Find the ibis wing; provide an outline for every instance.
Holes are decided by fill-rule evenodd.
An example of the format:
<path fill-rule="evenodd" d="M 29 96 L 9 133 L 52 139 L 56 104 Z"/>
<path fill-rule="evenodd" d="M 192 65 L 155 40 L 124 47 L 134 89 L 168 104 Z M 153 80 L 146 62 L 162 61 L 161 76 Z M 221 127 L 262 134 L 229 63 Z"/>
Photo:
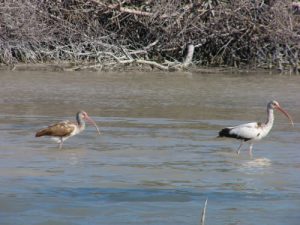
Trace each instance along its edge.
<path fill-rule="evenodd" d="M 240 126 L 231 127 L 229 133 L 230 135 L 234 136 L 239 139 L 244 139 L 245 141 L 256 138 L 260 134 L 261 130 L 259 124 L 255 122 L 251 123 L 250 123 L 239 125 Z"/>
<path fill-rule="evenodd" d="M 62 122 L 51 125 L 44 129 L 39 130 L 36 134 L 36 137 L 45 136 L 62 137 L 70 135 L 74 130 L 75 129 L 75 125 L 72 122 L 68 121 L 62 121 Z"/>

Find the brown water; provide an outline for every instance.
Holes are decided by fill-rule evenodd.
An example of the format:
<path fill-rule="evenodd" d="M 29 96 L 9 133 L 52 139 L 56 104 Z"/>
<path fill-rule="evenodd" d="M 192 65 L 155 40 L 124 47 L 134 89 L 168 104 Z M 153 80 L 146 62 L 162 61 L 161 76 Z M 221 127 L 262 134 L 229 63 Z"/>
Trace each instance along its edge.
<path fill-rule="evenodd" d="M 166 225 L 199 224 L 201 208 L 208 197 L 207 224 L 242 224 L 299 225 L 300 217 L 300 77 L 262 74 L 195 74 L 185 73 L 177 74 L 87 73 L 11 72 L 0 71 L 0 224 L 11 225 L 44 225 L 131 224 Z M 275 124 L 269 136 L 254 146 L 254 159 L 250 159 L 245 149 L 238 158 L 234 153 L 239 143 L 233 140 L 216 139 L 217 133 L 222 127 L 247 122 L 265 119 L 266 103 L 275 98 L 294 118 L 295 128 L 291 128 L 283 114 L 276 113 Z M 58 150 L 56 144 L 47 138 L 34 138 L 35 131 L 54 122 L 66 119 L 73 119 L 79 109 L 86 110 L 102 129 L 102 136 L 97 136 L 95 129 L 90 126 L 82 133 L 66 141 L 62 150 Z"/>

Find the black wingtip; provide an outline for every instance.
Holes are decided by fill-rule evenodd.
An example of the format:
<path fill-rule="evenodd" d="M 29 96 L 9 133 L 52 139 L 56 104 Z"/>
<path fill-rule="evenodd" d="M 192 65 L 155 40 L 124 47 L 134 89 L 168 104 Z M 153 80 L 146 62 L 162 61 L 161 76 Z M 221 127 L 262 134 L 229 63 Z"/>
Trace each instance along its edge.
<path fill-rule="evenodd" d="M 232 130 L 232 128 L 225 128 L 220 131 L 219 132 L 219 136 L 217 137 L 225 137 L 239 139 L 244 141 L 248 141 L 252 139 L 250 138 L 244 137 L 234 133 L 235 132 L 231 132 Z"/>
<path fill-rule="evenodd" d="M 229 137 L 233 136 L 230 134 L 230 130 L 232 129 L 229 128 L 225 128 L 220 131 L 219 132 L 219 136 L 217 137 Z"/>

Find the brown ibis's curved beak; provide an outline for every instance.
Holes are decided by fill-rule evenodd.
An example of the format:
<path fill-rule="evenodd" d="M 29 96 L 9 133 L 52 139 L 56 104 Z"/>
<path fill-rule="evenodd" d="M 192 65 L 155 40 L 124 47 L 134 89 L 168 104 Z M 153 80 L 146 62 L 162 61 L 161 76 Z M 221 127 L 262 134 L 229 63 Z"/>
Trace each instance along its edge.
<path fill-rule="evenodd" d="M 294 128 L 294 124 L 292 118 L 287 112 L 288 111 L 286 111 L 282 108 L 279 106 L 277 106 L 276 109 L 277 109 L 283 113 L 290 121 L 291 124 Z"/>
<path fill-rule="evenodd" d="M 88 116 L 86 114 L 85 118 L 88 122 L 95 126 L 100 136 L 100 134 L 101 134 L 99 129 L 95 122 Z"/>

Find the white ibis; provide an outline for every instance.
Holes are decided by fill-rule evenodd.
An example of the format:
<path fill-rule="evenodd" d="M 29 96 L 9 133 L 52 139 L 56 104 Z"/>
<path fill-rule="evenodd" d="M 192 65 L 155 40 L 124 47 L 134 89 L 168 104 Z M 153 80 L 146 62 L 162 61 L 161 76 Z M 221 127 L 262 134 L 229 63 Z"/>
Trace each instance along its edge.
<path fill-rule="evenodd" d="M 95 122 L 91 119 L 85 111 L 79 111 L 76 115 L 76 119 L 77 123 L 66 120 L 67 121 L 62 121 L 58 123 L 51 125 L 46 128 L 39 130 L 34 137 L 49 136 L 51 137 L 59 143 L 59 149 L 61 149 L 64 141 L 69 138 L 81 132 L 85 129 L 85 120 L 89 122 L 96 127 L 97 130 L 100 135 L 100 133 L 99 129 Z"/>
<path fill-rule="evenodd" d="M 273 100 L 274 101 L 270 101 L 267 105 L 267 119 L 265 123 L 255 122 L 243 124 L 237 126 L 224 128 L 219 133 L 219 137 L 226 137 L 233 138 L 241 140 L 241 142 L 237 150 L 237 154 L 239 154 L 242 146 L 244 142 L 248 142 L 248 140 L 250 144 L 249 149 L 249 153 L 252 158 L 252 154 L 253 142 L 261 139 L 268 135 L 273 125 L 274 119 L 274 109 L 276 109 L 283 113 L 290 121 L 292 125 L 293 126 L 294 126 L 293 121 L 290 115 L 282 108 L 281 107 L 278 102 Z"/>

